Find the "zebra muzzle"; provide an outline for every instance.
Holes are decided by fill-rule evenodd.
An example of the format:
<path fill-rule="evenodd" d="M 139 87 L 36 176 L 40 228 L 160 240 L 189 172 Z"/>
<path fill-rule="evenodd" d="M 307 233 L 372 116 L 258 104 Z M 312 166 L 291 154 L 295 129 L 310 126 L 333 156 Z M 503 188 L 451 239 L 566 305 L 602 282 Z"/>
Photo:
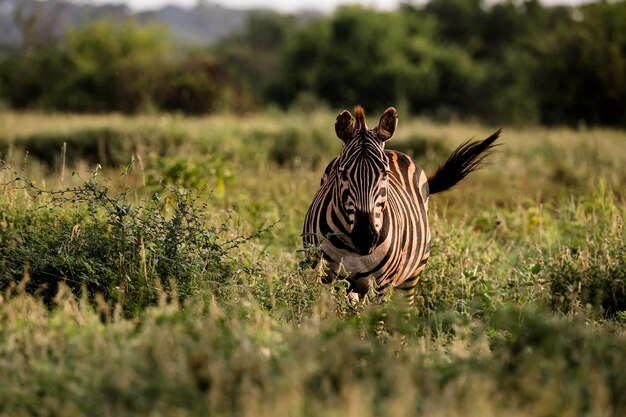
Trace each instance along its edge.
<path fill-rule="evenodd" d="M 354 225 L 351 232 L 351 240 L 358 254 L 363 256 L 371 254 L 377 243 L 378 242 L 379 234 L 374 225 L 374 218 L 373 214 L 356 212 L 355 215 Z"/>

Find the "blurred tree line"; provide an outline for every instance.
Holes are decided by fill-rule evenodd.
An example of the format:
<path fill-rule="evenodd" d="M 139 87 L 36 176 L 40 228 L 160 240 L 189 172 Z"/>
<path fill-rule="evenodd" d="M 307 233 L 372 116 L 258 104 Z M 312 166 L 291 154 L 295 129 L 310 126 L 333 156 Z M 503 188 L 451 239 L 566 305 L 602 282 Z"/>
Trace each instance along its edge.
<path fill-rule="evenodd" d="M 32 19 L 23 21 L 24 42 L 20 50 L 0 58 L 0 101 L 12 109 L 33 108 L 88 112 L 118 111 L 131 113 L 154 110 L 199 114 L 217 111 L 251 111 L 268 105 L 308 107 L 322 105 L 343 108 L 359 103 L 374 112 L 395 104 L 406 112 L 438 118 L 472 118 L 494 123 L 593 125 L 626 126 L 626 1 L 593 3 L 575 7 L 545 7 L 536 0 L 508 0 L 487 5 L 482 0 L 433 0 L 421 5 L 406 3 L 397 11 L 383 12 L 354 6 L 339 8 L 333 15 L 307 19 L 265 11 L 250 12 L 245 30 L 208 48 L 185 48 L 172 44 L 166 30 L 157 26 L 140 26 L 131 21 L 101 20 L 69 31 L 59 38 L 36 37 Z"/>

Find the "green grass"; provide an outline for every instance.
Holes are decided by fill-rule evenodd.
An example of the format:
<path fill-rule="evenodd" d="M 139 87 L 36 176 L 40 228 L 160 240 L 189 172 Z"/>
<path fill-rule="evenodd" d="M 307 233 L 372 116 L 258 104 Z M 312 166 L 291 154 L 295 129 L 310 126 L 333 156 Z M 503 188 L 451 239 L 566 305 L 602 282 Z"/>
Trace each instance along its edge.
<path fill-rule="evenodd" d="M 301 265 L 300 226 L 326 162 L 338 152 L 341 143 L 333 134 L 334 114 L 270 114 L 247 117 L 215 116 L 209 118 L 90 116 L 1 113 L 0 118 L 0 157 L 8 162 L 0 175 L 0 415 L 157 415 L 343 416 L 347 415 L 498 416 L 617 416 L 626 414 L 626 331 L 626 255 L 625 238 L 626 133 L 612 130 L 504 129 L 499 151 L 488 158 L 488 164 L 449 193 L 431 198 L 432 256 L 418 287 L 416 308 L 408 309 L 397 298 L 350 307 L 341 286 L 321 286 L 317 273 Z M 414 155 L 429 173 L 459 144 L 470 137 L 484 137 L 496 128 L 458 123 L 443 125 L 401 117 L 397 135 L 387 146 Z"/>

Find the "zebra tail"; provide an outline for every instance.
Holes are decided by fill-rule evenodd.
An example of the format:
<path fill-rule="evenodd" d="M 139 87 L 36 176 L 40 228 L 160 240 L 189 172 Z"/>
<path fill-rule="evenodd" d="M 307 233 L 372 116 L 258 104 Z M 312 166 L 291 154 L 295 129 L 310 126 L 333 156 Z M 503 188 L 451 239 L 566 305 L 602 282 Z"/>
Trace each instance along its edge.
<path fill-rule="evenodd" d="M 501 133 L 501 128 L 487 138 L 481 141 L 468 141 L 459 146 L 442 165 L 439 166 L 433 175 L 428 178 L 429 190 L 429 194 L 436 194 L 447 190 L 456 185 L 470 173 L 480 167 L 481 163 L 485 157 L 489 155 L 494 147 L 499 145 L 494 143 Z"/>

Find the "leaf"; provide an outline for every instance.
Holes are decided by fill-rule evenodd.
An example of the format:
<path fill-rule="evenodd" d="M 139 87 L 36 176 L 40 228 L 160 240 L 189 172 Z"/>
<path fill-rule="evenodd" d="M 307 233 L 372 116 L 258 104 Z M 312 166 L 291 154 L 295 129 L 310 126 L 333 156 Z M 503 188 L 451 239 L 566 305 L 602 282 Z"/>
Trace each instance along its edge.
<path fill-rule="evenodd" d="M 542 270 L 542 267 L 540 263 L 535 263 L 532 267 L 530 271 L 534 276 Z"/>

